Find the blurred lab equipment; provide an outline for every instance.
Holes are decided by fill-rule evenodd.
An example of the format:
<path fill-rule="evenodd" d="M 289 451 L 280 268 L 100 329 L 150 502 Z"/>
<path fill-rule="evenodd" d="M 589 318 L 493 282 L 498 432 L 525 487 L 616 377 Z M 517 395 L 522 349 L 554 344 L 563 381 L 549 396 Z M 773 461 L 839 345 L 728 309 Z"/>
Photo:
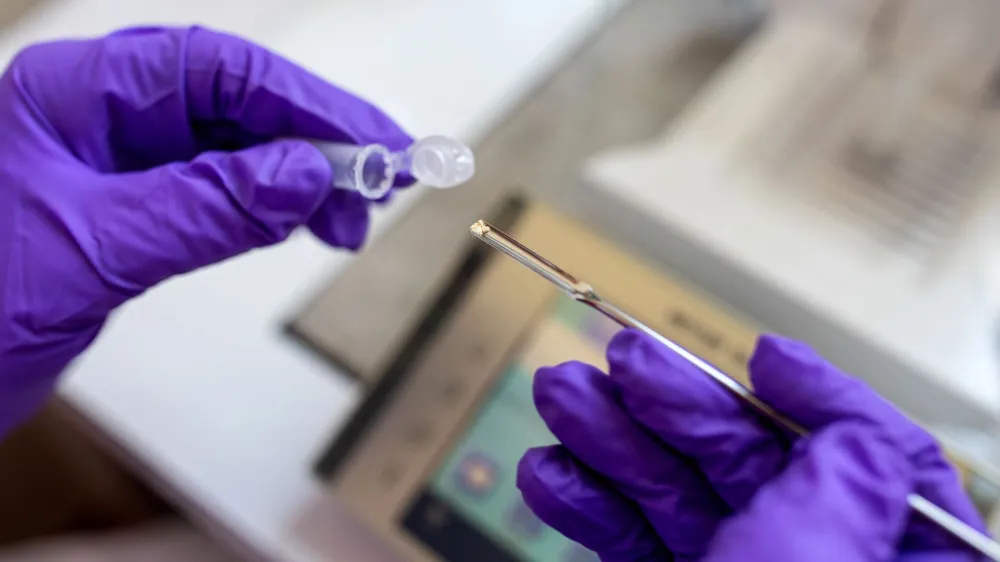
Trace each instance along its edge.
<path fill-rule="evenodd" d="M 459 141 L 445 136 L 438 135 L 419 139 L 404 150 L 392 152 L 382 144 L 357 145 L 342 143 L 314 143 L 328 160 L 333 170 L 332 183 L 334 187 L 356 191 L 367 199 L 376 200 L 383 198 L 392 188 L 397 177 L 408 174 L 423 185 L 440 189 L 452 188 L 468 181 L 475 174 L 475 160 L 471 149 Z"/>
<path fill-rule="evenodd" d="M 996 433 L 1000 416 L 1000 357 L 996 340 L 997 308 L 988 276 L 989 260 L 997 259 L 988 234 L 1000 205 L 999 116 L 992 107 L 991 82 L 1000 65 L 1000 44 L 993 30 L 1000 4 L 975 0 L 946 4 L 918 1 L 858 3 L 809 2 L 778 9 L 731 63 L 670 128 L 651 141 L 606 151 L 586 164 L 585 217 L 774 331 L 808 341 L 835 364 L 859 376 L 936 433 L 946 435 L 988 466 L 1000 462 Z"/>

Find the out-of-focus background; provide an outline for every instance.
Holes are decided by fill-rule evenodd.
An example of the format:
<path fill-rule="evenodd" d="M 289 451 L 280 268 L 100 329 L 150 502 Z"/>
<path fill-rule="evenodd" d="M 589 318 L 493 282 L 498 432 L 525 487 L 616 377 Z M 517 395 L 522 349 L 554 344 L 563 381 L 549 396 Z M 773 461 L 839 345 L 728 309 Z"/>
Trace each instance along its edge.
<path fill-rule="evenodd" d="M 360 258 L 330 250 L 303 233 L 283 245 L 167 282 L 122 309 L 92 349 L 73 366 L 52 405 L 0 447 L 0 560 L 107 560 L 456 561 L 441 525 L 434 541 L 345 499 L 320 461 L 349 428 L 362 443 L 391 415 L 358 421 L 406 342 L 421 341 L 421 318 L 469 253 L 466 227 L 516 194 L 572 220 L 652 270 L 687 287 L 679 303 L 709 298 L 713 312 L 684 319 L 693 346 L 710 355 L 738 317 L 752 332 L 775 331 L 806 340 L 846 370 L 860 376 L 937 435 L 960 466 L 966 486 L 995 530 L 1000 523 L 1000 231 L 1000 38 L 1000 1 L 875 0 L 782 2 L 723 0 L 259 0 L 5 0 L 0 3 L 0 64 L 30 43 L 58 37 L 99 35 L 124 26 L 203 24 L 242 35 L 379 104 L 416 135 L 448 134 L 470 143 L 477 153 L 477 176 L 468 186 L 433 194 L 417 186 L 376 211 L 371 247 Z M 458 490 L 447 513 L 463 518 L 509 561 L 592 559 L 557 543 Z M 475 456 L 461 457 L 480 424 L 492 423 L 484 410 L 436 432 L 472 435 L 433 454 L 456 461 L 418 470 L 432 488 L 434 475 L 483 478 L 515 463 L 519 436 L 480 444 Z M 497 500 L 514 501 L 513 486 L 500 478 Z M 483 391 L 476 404 L 502 400 Z"/>

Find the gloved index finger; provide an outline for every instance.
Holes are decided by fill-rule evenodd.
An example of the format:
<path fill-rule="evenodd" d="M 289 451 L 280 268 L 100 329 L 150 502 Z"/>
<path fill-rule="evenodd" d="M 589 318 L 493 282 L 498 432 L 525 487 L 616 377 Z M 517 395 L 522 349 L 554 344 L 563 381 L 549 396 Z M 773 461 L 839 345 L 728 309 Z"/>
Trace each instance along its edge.
<path fill-rule="evenodd" d="M 807 345 L 800 342 L 772 335 L 761 336 L 749 364 L 750 376 L 757 394 L 761 399 L 806 428 L 816 430 L 839 421 L 863 421 L 878 426 L 910 455 L 935 444 L 931 436 L 861 381 L 842 372 L 821 357 Z"/>
<path fill-rule="evenodd" d="M 742 509 L 760 486 L 782 470 L 788 443 L 724 388 L 689 362 L 646 335 L 634 330 L 624 330 L 617 334 L 607 348 L 610 378 L 619 386 L 622 403 L 633 418 L 658 438 L 693 461 L 709 480 L 716 491 L 733 509 Z"/>
<path fill-rule="evenodd" d="M 413 139 L 397 124 L 377 107 L 331 84 L 269 50 L 233 36 L 201 28 L 187 30 L 185 70 L 187 105 L 192 120 L 209 123 L 218 122 L 235 123 L 248 134 L 271 138 L 286 136 L 362 144 L 379 142 L 392 150 L 405 149 Z"/>

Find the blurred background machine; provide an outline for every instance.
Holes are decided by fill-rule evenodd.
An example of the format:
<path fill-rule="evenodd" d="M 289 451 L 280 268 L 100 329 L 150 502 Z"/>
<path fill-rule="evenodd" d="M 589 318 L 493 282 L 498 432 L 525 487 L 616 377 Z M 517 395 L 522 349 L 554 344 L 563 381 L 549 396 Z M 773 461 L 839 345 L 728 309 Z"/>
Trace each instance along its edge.
<path fill-rule="evenodd" d="M 1000 386 L 994 293 L 987 274 L 991 220 L 1000 209 L 992 93 L 994 68 L 1000 68 L 1000 43 L 974 26 L 1000 18 L 990 2 L 971 2 L 963 18 L 944 19 L 931 2 L 773 3 L 767 16 L 756 3 L 714 5 L 667 34 L 662 28 L 677 7 L 670 2 L 630 2 L 598 35 L 478 144 L 479 175 L 467 189 L 428 194 L 291 320 L 290 332 L 369 389 L 366 397 L 318 463 L 318 473 L 353 512 L 415 560 L 464 560 L 472 547 L 482 561 L 592 560 L 545 530 L 518 502 L 510 474 L 524 448 L 551 439 L 531 408 L 530 370 L 571 357 L 599 363 L 607 329 L 499 268 L 463 232 L 476 218 L 496 216 L 558 259 L 592 273 L 601 291 L 649 297 L 626 308 L 740 378 L 756 333 L 773 330 L 809 341 L 839 365 L 863 378 L 944 439 L 958 460 L 968 490 L 994 528 L 1000 523 L 1000 479 L 995 468 Z M 502 296 L 505 284 L 532 305 L 523 310 Z M 587 248 L 564 245 L 568 230 L 584 232 Z M 629 273 L 597 280 L 612 269 Z"/>
<path fill-rule="evenodd" d="M 915 0 L 853 3 L 817 2 L 779 5 L 771 18 L 678 120 L 655 139 L 600 154 L 586 163 L 583 216 L 773 330 L 807 340 L 844 368 L 860 376 L 918 419 L 975 450 L 974 455 L 997 462 L 997 421 L 1000 410 L 1000 367 L 996 265 L 1000 219 L 997 92 L 1000 45 L 990 26 L 1000 20 L 1000 4 L 974 0 L 946 4 Z"/>

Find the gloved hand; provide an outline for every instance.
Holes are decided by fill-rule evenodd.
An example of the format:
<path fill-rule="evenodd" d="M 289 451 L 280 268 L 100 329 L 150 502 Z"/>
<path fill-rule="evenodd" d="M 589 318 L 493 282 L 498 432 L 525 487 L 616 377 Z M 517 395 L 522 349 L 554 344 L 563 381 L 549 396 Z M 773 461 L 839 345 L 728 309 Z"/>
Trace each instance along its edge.
<path fill-rule="evenodd" d="M 609 376 L 586 364 L 570 363 L 537 372 L 533 389 L 538 410 L 562 445 L 532 450 L 520 461 L 518 483 L 527 504 L 549 525 L 599 554 L 604 562 L 710 561 L 715 562 L 952 562 L 980 560 L 960 543 L 907 509 L 906 494 L 916 492 L 981 530 L 983 523 L 933 439 L 863 384 L 839 372 L 799 342 L 763 336 L 748 366 L 758 396 L 814 432 L 811 437 L 790 445 L 790 437 L 762 422 L 710 379 L 654 341 L 634 331 L 622 331 L 608 347 Z"/>
<path fill-rule="evenodd" d="M 413 140 L 377 108 L 334 87 L 264 49 L 237 38 L 202 29 L 125 29 L 102 39 L 61 41 L 33 46 L 20 53 L 0 79 L 0 323 L 0 437 L 39 406 L 53 390 L 58 373 L 96 337 L 111 310 L 163 280 L 282 240 L 302 224 L 330 245 L 356 249 L 364 242 L 368 223 L 367 201 L 355 193 L 331 189 L 331 169 L 318 150 L 302 140 L 269 141 L 289 137 L 360 143 L 381 142 L 394 151 L 407 147 Z"/>

